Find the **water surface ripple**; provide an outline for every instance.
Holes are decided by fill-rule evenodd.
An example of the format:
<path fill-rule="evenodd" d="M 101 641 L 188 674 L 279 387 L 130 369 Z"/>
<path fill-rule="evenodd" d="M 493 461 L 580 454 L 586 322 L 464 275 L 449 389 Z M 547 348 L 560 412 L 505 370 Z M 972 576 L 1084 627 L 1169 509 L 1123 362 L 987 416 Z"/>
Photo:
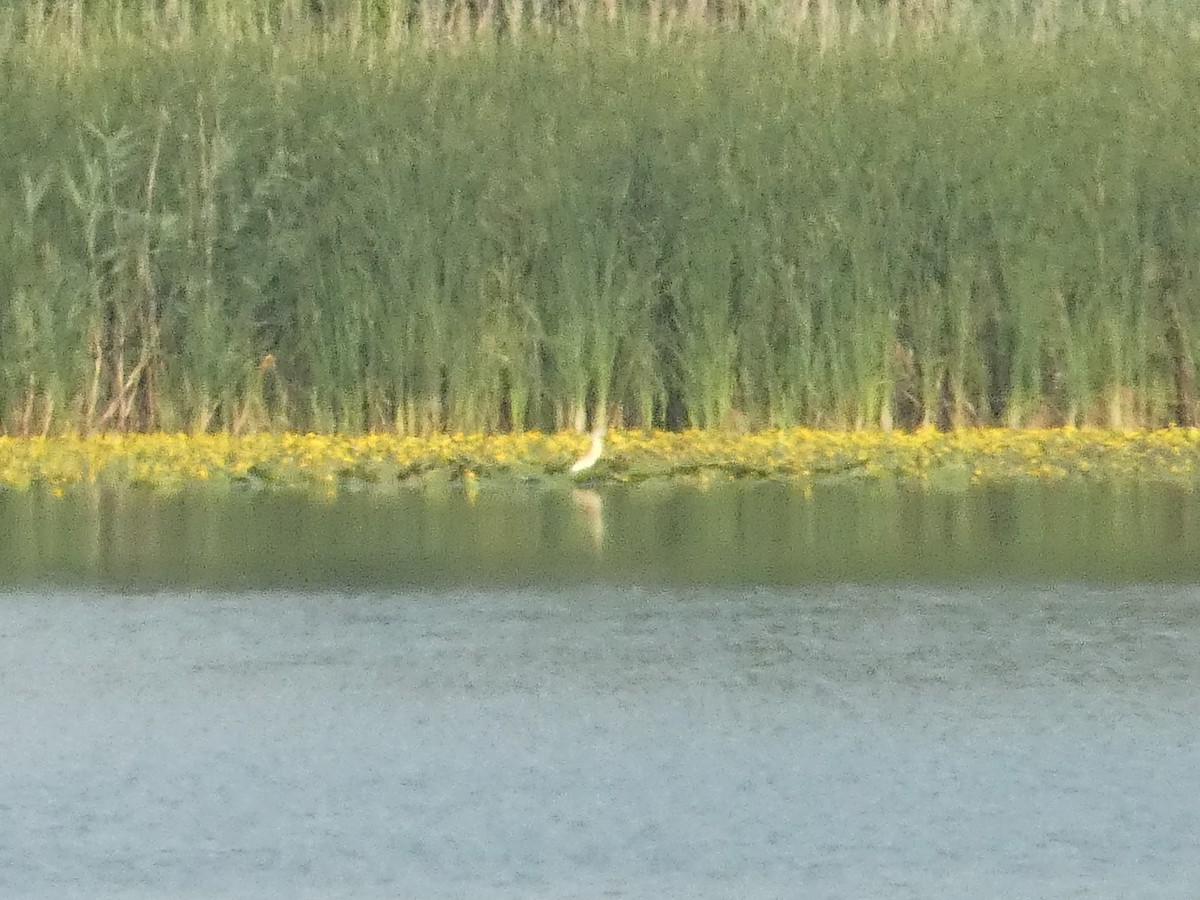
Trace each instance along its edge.
<path fill-rule="evenodd" d="M 803 588 L 690 588 L 452 589 L 354 594 L 9 592 L 0 605 L 0 897 L 418 897 L 1193 898 L 1200 895 L 1200 694 L 1200 588 L 1184 585 L 1064 585 L 1036 587 L 820 585 Z"/>

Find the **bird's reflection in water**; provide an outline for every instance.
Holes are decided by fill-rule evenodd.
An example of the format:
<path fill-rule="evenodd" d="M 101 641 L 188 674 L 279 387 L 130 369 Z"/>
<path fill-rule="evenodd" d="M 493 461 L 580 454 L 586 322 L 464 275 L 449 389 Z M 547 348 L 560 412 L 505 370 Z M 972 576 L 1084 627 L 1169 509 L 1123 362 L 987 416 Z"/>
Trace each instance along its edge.
<path fill-rule="evenodd" d="M 572 499 L 575 506 L 582 514 L 582 519 L 591 537 L 594 548 L 598 551 L 602 549 L 604 538 L 603 499 L 595 490 L 584 488 L 577 488 L 572 490 Z"/>

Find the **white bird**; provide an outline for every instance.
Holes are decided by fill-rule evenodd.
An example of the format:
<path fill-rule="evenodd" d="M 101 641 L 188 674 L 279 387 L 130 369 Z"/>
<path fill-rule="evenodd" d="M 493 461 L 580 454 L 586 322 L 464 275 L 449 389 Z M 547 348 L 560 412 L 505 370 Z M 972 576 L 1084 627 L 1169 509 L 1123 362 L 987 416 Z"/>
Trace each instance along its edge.
<path fill-rule="evenodd" d="M 570 467 L 569 472 L 573 474 L 577 474 L 593 467 L 600 458 L 604 451 L 603 440 L 605 430 L 602 426 L 591 433 L 591 444 L 589 450 Z"/>

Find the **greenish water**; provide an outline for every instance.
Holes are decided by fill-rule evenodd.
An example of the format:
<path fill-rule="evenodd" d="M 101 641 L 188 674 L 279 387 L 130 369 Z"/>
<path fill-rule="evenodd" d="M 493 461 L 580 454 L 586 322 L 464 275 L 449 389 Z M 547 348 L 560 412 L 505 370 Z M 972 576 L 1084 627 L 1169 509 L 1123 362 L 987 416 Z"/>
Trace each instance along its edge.
<path fill-rule="evenodd" d="M 415 585 L 630 584 L 782 585 L 826 581 L 1088 580 L 1190 582 L 1200 578 L 1200 498 L 1185 488 L 1160 484 L 1026 484 L 947 492 L 892 486 L 826 485 L 807 494 L 791 485 L 773 482 L 723 484 L 707 490 L 675 484 L 583 488 L 489 482 L 474 496 L 460 489 L 344 494 L 330 501 L 302 493 L 189 491 L 167 497 L 138 489 L 80 491 L 58 499 L 43 492 L 0 492 L 0 586 L 9 588 L 49 583 L 135 589 L 163 587 L 345 589 Z"/>

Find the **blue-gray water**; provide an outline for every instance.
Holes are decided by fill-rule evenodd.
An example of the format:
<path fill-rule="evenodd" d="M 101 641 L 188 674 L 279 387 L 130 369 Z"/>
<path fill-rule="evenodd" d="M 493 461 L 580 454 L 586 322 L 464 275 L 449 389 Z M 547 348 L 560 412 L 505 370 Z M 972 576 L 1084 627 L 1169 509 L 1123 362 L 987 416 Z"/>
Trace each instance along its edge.
<path fill-rule="evenodd" d="M 369 593 L 12 591 L 0 597 L 0 888 L 1 897 L 842 898 L 1193 898 L 1200 895 L 1200 587 L 1146 583 L 1101 587 L 1069 582 L 1036 586 L 803 585 L 767 588 L 592 586 L 373 591 Z"/>

